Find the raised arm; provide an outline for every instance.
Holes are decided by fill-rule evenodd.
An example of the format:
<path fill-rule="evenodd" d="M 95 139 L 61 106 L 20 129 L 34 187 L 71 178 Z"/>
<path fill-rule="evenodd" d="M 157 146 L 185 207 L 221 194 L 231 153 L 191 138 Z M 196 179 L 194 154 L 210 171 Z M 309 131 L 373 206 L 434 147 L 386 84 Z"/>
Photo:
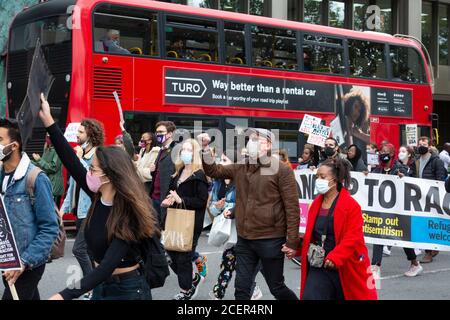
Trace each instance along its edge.
<path fill-rule="evenodd" d="M 41 94 L 41 108 L 39 115 L 46 129 L 49 134 L 56 151 L 63 164 L 80 187 L 92 198 L 94 194 L 89 189 L 87 185 L 86 178 L 87 171 L 81 163 L 74 151 L 63 135 L 61 131 L 55 122 L 51 114 L 50 107 L 43 94 Z"/>

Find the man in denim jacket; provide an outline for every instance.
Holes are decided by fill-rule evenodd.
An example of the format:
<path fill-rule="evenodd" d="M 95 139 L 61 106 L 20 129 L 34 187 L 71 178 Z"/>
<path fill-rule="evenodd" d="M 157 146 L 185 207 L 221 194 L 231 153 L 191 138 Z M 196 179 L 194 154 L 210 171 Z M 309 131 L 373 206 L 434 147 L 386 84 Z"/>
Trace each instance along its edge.
<path fill-rule="evenodd" d="M 42 172 L 38 175 L 34 187 L 34 205 L 27 191 L 27 176 L 34 167 L 26 153 L 22 153 L 22 143 L 18 125 L 15 120 L 0 119 L 0 159 L 3 163 L 0 173 L 0 189 L 10 221 L 22 262 L 22 270 L 4 272 L 2 279 L 6 288 L 2 300 L 12 300 L 8 284 L 14 283 L 20 300 L 40 300 L 38 284 L 44 272 L 46 263 L 53 244 L 56 239 L 59 228 L 56 214 L 55 214 L 51 183 L 47 176 Z"/>

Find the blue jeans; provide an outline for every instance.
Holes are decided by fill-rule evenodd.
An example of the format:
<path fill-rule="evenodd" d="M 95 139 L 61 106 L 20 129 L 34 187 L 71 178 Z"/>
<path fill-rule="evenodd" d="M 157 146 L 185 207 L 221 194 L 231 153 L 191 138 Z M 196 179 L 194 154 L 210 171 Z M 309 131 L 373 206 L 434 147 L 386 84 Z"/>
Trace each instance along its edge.
<path fill-rule="evenodd" d="M 142 274 L 129 277 L 125 279 L 111 279 L 106 281 L 95 288 L 93 292 L 92 300 L 152 300 L 151 290 L 143 274 Z"/>

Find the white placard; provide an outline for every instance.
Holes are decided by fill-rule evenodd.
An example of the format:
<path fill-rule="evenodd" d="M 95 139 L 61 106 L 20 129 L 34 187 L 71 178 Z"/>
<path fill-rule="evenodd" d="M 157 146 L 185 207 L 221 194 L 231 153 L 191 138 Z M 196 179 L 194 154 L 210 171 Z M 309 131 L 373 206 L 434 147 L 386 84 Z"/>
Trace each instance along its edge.
<path fill-rule="evenodd" d="M 333 138 L 337 141 L 339 146 L 340 146 L 345 143 L 345 140 L 341 125 L 340 118 L 338 115 L 330 124 L 331 131 Z"/>
<path fill-rule="evenodd" d="M 407 145 L 410 146 L 417 146 L 418 141 L 418 129 L 417 124 L 407 124 L 406 127 L 406 135 Z"/>
<path fill-rule="evenodd" d="M 311 134 L 311 133 L 313 129 L 313 125 L 316 124 L 320 125 L 321 123 L 321 118 L 316 117 L 306 114 L 305 115 L 302 121 L 299 131 L 306 134 Z"/>
<path fill-rule="evenodd" d="M 65 132 L 64 135 L 64 136 L 68 142 L 77 142 L 77 135 L 78 129 L 81 124 L 82 123 L 70 123 L 67 127 Z"/>
<path fill-rule="evenodd" d="M 368 153 L 367 156 L 367 164 L 370 165 L 375 166 L 379 165 L 379 156 L 378 154 Z"/>
<path fill-rule="evenodd" d="M 330 127 L 324 126 L 320 124 L 313 124 L 312 126 L 312 130 L 308 137 L 307 143 L 323 147 L 325 146 L 325 142 L 326 140 L 329 136 L 331 131 Z"/>

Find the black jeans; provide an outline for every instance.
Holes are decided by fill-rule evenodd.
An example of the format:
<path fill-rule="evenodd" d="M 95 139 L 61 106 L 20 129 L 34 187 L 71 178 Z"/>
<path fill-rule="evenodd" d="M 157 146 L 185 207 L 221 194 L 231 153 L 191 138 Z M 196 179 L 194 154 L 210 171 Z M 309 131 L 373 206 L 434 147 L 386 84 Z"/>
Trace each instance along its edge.
<path fill-rule="evenodd" d="M 45 270 L 45 264 L 32 270 L 28 270 L 24 271 L 22 275 L 18 279 L 15 284 L 16 291 L 20 300 L 40 300 L 40 296 L 38 288 L 39 281 L 40 281 Z M 2 300 L 13 300 L 13 298 L 10 291 L 9 286 L 4 277 L 2 277 L 5 289 Z"/>
<path fill-rule="evenodd" d="M 306 279 L 302 300 L 344 300 L 344 296 L 340 280 L 338 271 L 323 268 L 319 268 L 309 267 L 308 273 Z"/>
<path fill-rule="evenodd" d="M 117 278 L 113 279 L 109 279 L 98 286 L 94 288 L 93 293 L 92 300 L 152 300 L 151 290 L 146 280 L 144 275 L 140 273 L 124 279 Z"/>
<path fill-rule="evenodd" d="M 178 280 L 179 285 L 181 289 L 186 291 L 191 289 L 193 284 L 193 259 L 200 234 L 195 234 L 193 240 L 192 251 L 187 252 L 183 252 L 167 251 L 172 261 L 170 265 L 171 269 L 177 274 Z"/>
<path fill-rule="evenodd" d="M 84 276 L 88 275 L 93 269 L 93 265 L 90 257 L 88 253 L 87 246 L 85 239 L 84 232 L 84 223 L 85 219 L 77 219 L 76 224 L 77 231 L 77 235 L 73 247 L 72 252 L 77 260 L 82 270 Z"/>
<path fill-rule="evenodd" d="M 382 261 L 383 257 L 383 245 L 373 245 L 372 263 L 370 264 L 381 266 Z M 403 248 L 409 262 L 417 259 L 414 249 L 410 248 Z"/>
<path fill-rule="evenodd" d="M 260 261 L 262 266 L 264 277 L 272 295 L 278 300 L 299 300 L 293 291 L 286 286 L 284 280 L 284 254 L 281 250 L 283 245 L 287 239 L 282 238 L 255 240 L 249 240 L 239 237 L 235 247 L 235 251 L 237 259 L 236 266 L 235 295 L 235 300 L 250 300 L 252 295 L 252 290 L 255 274 Z"/>

